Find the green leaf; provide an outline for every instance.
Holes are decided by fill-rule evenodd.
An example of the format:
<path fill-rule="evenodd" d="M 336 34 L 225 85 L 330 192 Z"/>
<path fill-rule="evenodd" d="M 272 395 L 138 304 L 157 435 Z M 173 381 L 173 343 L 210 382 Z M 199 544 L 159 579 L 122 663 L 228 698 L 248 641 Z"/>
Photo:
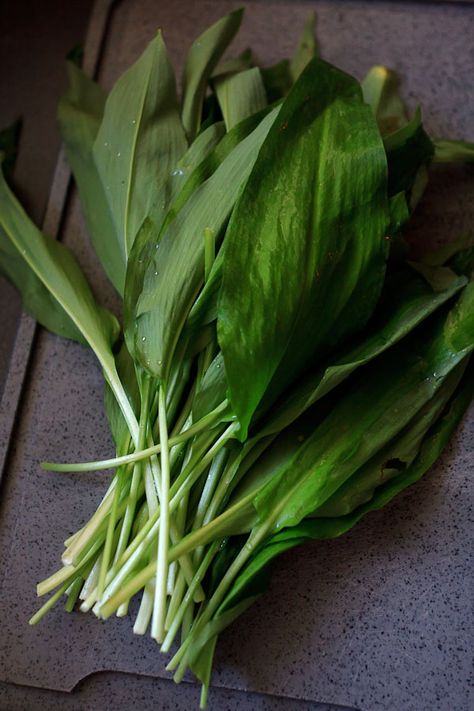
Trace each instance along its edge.
<path fill-rule="evenodd" d="M 195 40 L 188 52 L 185 65 L 182 82 L 183 88 L 182 115 L 182 121 L 189 141 L 192 142 L 199 130 L 201 120 L 202 108 L 208 81 L 217 65 L 223 53 L 234 37 L 240 26 L 244 9 L 240 9 L 230 13 L 222 18 L 210 27 Z"/>
<path fill-rule="evenodd" d="M 456 392 L 446 406 L 442 414 L 424 437 L 416 457 L 413 462 L 396 476 L 381 486 L 377 487 L 372 498 L 348 515 L 332 518 L 314 518 L 306 519 L 296 526 L 283 530 L 271 537 L 238 576 L 215 617 L 233 609 L 247 598 L 253 599 L 267 590 L 270 573 L 270 564 L 274 558 L 285 551 L 312 539 L 324 539 L 336 537 L 348 531 L 366 514 L 384 507 L 404 489 L 414 484 L 431 468 L 442 452 L 470 403 L 474 394 L 474 365 L 470 364 Z M 219 555 L 215 560 L 215 565 L 219 565 Z"/>
<path fill-rule="evenodd" d="M 254 64 L 252 49 L 248 48 L 234 58 L 224 59 L 219 61 L 210 78 L 214 79 L 244 71 L 251 68 Z"/>
<path fill-rule="evenodd" d="M 418 454 L 423 440 L 428 431 L 440 415 L 458 385 L 468 361 L 462 361 L 446 378 L 438 391 L 420 410 L 413 421 L 396 437 L 342 485 L 321 507 L 317 508 L 311 516 L 318 517 L 328 517 L 343 516 L 353 512 L 356 508 L 371 500 L 376 489 L 400 474 L 410 466 Z"/>
<path fill-rule="evenodd" d="M 72 254 L 64 245 L 43 235 L 30 220 L 8 187 L 0 170 L 0 243 L 2 271 L 12 280 L 22 295 L 25 309 L 46 328 L 57 334 L 89 345 L 95 350 L 103 354 L 104 359 L 113 358 L 110 348 L 118 334 L 118 323 L 112 314 L 97 305 L 87 282 Z"/>
<path fill-rule="evenodd" d="M 364 325 L 374 308 L 383 280 L 387 250 L 388 205 L 386 195 L 386 161 L 382 142 L 370 109 L 363 103 L 358 83 L 352 78 L 320 60 L 312 60 L 283 103 L 278 117 L 261 149 L 251 175 L 233 212 L 226 235 L 222 286 L 219 305 L 218 336 L 226 367 L 232 406 L 239 419 L 243 438 L 253 414 L 265 394 L 267 407 L 310 362 L 314 363 L 343 339 Z"/>
<path fill-rule="evenodd" d="M 225 368 L 222 354 L 219 353 L 211 363 L 197 389 L 193 402 L 193 421 L 197 422 L 216 408 L 226 399 L 227 383 L 225 375 Z"/>
<path fill-rule="evenodd" d="M 388 190 L 390 197 L 405 190 L 410 195 L 420 170 L 429 165 L 433 155 L 433 144 L 423 128 L 420 109 L 418 109 L 413 119 L 407 124 L 396 132 L 391 134 L 384 139 L 384 144 L 387 156 L 388 168 Z"/>
<path fill-rule="evenodd" d="M 437 163 L 474 163 L 474 143 L 460 140 L 452 140 L 440 138 L 436 138 L 433 140 L 434 144 L 434 156 L 433 161 Z"/>
<path fill-rule="evenodd" d="M 215 82 L 215 89 L 227 129 L 228 131 L 241 121 L 265 108 L 267 104 L 265 88 L 259 68 L 255 67 L 245 71 L 223 77 Z"/>
<path fill-rule="evenodd" d="M 133 437 L 138 436 L 138 424 L 117 374 L 112 347 L 118 335 L 119 326 L 115 317 L 97 304 L 85 277 L 71 252 L 63 245 L 43 235 L 30 220 L 8 187 L 0 170 L 0 238 L 2 242 L 2 264 L 24 297 L 26 307 L 39 322 L 55 332 L 89 345 L 96 355 L 103 369 L 106 378 L 116 397 Z M 45 298 L 47 292 L 51 298 Z"/>
<path fill-rule="evenodd" d="M 0 131 L 0 159 L 2 163 L 2 169 L 7 181 L 10 180 L 16 159 L 19 138 L 21 127 L 21 121 L 17 120 L 14 124 L 7 128 Z"/>
<path fill-rule="evenodd" d="M 83 73 L 80 68 L 70 61 L 67 66 L 69 79 L 69 89 L 59 102 L 58 109 L 58 120 L 67 158 L 75 179 L 79 193 L 81 206 L 92 243 L 106 274 L 119 293 L 123 294 L 125 278 L 126 260 L 113 220 L 105 191 L 95 165 L 92 150 L 103 115 L 106 97 L 100 87 Z"/>
<path fill-rule="evenodd" d="M 257 494 L 254 501 L 261 522 L 266 521 L 276 530 L 297 524 L 313 510 L 325 503 L 343 484 L 351 476 L 405 427 L 442 385 L 445 378 L 474 348 L 474 283 L 470 283 L 463 291 L 456 305 L 447 315 L 441 314 L 434 324 L 428 323 L 425 328 L 417 331 L 408 343 L 404 342 L 392 349 L 361 374 L 351 389 L 303 444 L 293 458 Z"/>
<path fill-rule="evenodd" d="M 305 379 L 301 384 L 296 386 L 280 407 L 276 409 L 258 432 L 258 438 L 277 433 L 300 417 L 306 410 L 346 379 L 358 368 L 366 364 L 396 344 L 462 289 L 466 284 L 466 279 L 450 273 L 450 280 L 442 291 L 434 290 L 425 280 L 406 269 L 389 279 L 374 317 L 369 325 L 369 331 L 331 365 L 327 365 Z"/>
<path fill-rule="evenodd" d="M 166 381 L 175 347 L 191 307 L 203 283 L 204 277 L 204 231 L 209 228 L 215 234 L 217 242 L 238 196 L 251 170 L 259 149 L 277 114 L 277 110 L 272 110 L 254 130 L 235 147 L 216 169 L 214 173 L 196 189 L 166 229 L 146 265 L 142 291 L 134 309 L 136 326 L 131 323 L 129 327 L 134 337 L 134 353 L 145 369 L 157 377 Z"/>
<path fill-rule="evenodd" d="M 395 72 L 381 65 L 376 65 L 370 69 L 366 76 L 361 82 L 361 86 L 364 99 L 372 108 L 381 132 L 385 136 L 398 130 L 408 123 L 407 111 L 404 103 L 399 94 L 400 79 Z"/>
<path fill-rule="evenodd" d="M 179 116 L 174 73 L 161 34 L 159 32 L 138 60 L 117 81 L 107 99 L 103 119 L 93 149 L 94 159 L 104 187 L 120 244 L 122 258 L 126 261 L 137 233 L 146 217 L 160 224 L 165 206 L 156 200 L 157 193 L 186 150 L 187 144 L 183 128 Z"/>
<path fill-rule="evenodd" d="M 319 49 L 316 34 L 316 13 L 311 11 L 306 21 L 295 54 L 290 63 L 290 72 L 293 83 L 297 80 L 310 61 L 319 56 Z"/>

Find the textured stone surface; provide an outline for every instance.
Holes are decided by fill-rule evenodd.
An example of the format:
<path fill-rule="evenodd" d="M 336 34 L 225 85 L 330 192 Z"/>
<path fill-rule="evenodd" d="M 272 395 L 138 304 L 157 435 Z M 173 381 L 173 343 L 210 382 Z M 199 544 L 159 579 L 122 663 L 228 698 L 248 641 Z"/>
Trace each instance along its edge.
<path fill-rule="evenodd" d="M 472 660 L 472 495 L 473 427 L 466 419 L 439 463 L 426 478 L 383 511 L 369 516 L 349 534 L 336 541 L 313 543 L 279 559 L 270 591 L 223 635 L 218 648 L 214 680 L 216 687 L 289 696 L 289 702 L 264 697 L 268 706 L 258 706 L 255 697 L 217 690 L 211 708 L 300 708 L 293 699 L 336 704 L 372 711 L 382 710 L 425 711 L 470 708 L 467 693 Z M 104 490 L 107 474 L 65 475 L 44 473 L 36 465 L 40 459 L 89 459 L 109 454 L 112 449 L 101 407 L 102 391 L 101 374 L 92 354 L 80 347 L 41 332 L 31 365 L 0 504 L 0 569 L 4 576 L 0 597 L 2 632 L 0 640 L 1 680 L 67 691 L 93 671 L 114 670 L 164 677 L 164 663 L 151 639 L 133 637 L 129 619 L 100 623 L 94 617 L 66 613 L 57 606 L 41 624 L 31 629 L 25 622 L 36 608 L 34 584 L 58 567 L 62 541 L 92 513 Z M 401 72 L 411 106 L 421 102 L 428 128 L 436 134 L 471 138 L 474 91 L 473 11 L 469 6 L 365 2 L 274 3 L 248 2 L 247 15 L 235 52 L 251 44 L 268 64 L 292 51 L 304 18 L 311 7 L 318 9 L 321 44 L 325 57 L 360 76 L 374 63 L 386 63 Z M 203 28 L 237 3 L 181 0 L 168 5 L 151 0 L 129 0 L 116 5 L 106 42 L 100 77 L 106 87 L 136 57 L 157 27 L 162 26 L 173 58 L 182 64 L 182 48 Z M 418 221 L 418 234 L 448 237 L 473 224 L 472 171 L 458 170 L 439 175 Z M 75 196 L 71 199 L 64 224 L 64 239 L 73 246 L 107 304 L 115 301 L 89 251 Z M 190 704 L 187 686 L 174 692 L 169 708 L 187 708 Z M 77 692 L 75 708 L 89 708 Z M 35 708 L 34 702 L 19 702 L 17 708 Z"/>

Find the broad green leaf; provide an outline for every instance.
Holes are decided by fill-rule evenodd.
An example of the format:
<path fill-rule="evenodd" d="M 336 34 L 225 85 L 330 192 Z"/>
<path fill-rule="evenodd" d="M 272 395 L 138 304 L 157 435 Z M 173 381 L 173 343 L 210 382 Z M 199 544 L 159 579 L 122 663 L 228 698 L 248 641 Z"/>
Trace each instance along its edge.
<path fill-rule="evenodd" d="M 146 217 L 160 224 L 164 207 L 156 198 L 160 188 L 188 147 L 179 115 L 174 74 L 160 31 L 138 60 L 117 81 L 107 99 L 103 118 L 93 149 L 94 159 L 106 194 L 120 244 L 122 257 L 126 261 L 137 233 Z"/>
<path fill-rule="evenodd" d="M 319 56 L 319 49 L 316 37 L 316 13 L 311 12 L 308 16 L 294 56 L 291 61 L 290 66 L 290 72 L 293 82 L 297 80 L 310 61 Z"/>
<path fill-rule="evenodd" d="M 433 161 L 439 163 L 474 163 L 474 143 L 460 140 L 452 140 L 440 138 L 436 138 L 433 140 L 434 146 L 434 154 Z"/>
<path fill-rule="evenodd" d="M 389 279 L 375 314 L 369 325 L 369 332 L 359 338 L 357 343 L 339 357 L 334 364 L 325 366 L 296 386 L 281 406 L 276 409 L 258 432 L 259 439 L 278 432 L 293 422 L 312 405 L 350 376 L 354 371 L 380 355 L 400 341 L 436 310 L 450 299 L 466 285 L 467 280 L 450 273 L 450 280 L 441 291 L 435 290 L 423 279 L 410 271 L 404 271 Z"/>
<path fill-rule="evenodd" d="M 12 174 L 14 165 L 16 160 L 19 137 L 21 126 L 21 122 L 19 119 L 11 126 L 0 131 L 0 156 L 3 156 L 1 167 L 6 178 L 8 181 L 10 179 Z"/>
<path fill-rule="evenodd" d="M 226 126 L 228 131 L 241 121 L 265 108 L 267 104 L 265 88 L 259 68 L 255 67 L 245 71 L 223 77 L 215 82 L 215 88 Z"/>
<path fill-rule="evenodd" d="M 364 99 L 372 108 L 381 132 L 384 136 L 398 130 L 408 123 L 407 111 L 403 101 L 400 96 L 399 91 L 400 80 L 395 72 L 381 65 L 376 65 L 370 69 L 366 76 L 361 82 L 361 86 Z"/>
<path fill-rule="evenodd" d="M 429 165 L 433 155 L 433 144 L 423 128 L 420 109 L 418 109 L 413 119 L 407 124 L 384 139 L 384 144 L 387 156 L 388 168 L 388 190 L 390 197 L 404 191 L 410 195 L 419 171 Z"/>
<path fill-rule="evenodd" d="M 252 167 L 259 149 L 278 113 L 276 108 L 262 120 L 259 125 L 230 152 L 208 179 L 203 182 L 192 194 L 165 231 L 148 261 L 143 281 L 143 287 L 134 311 L 136 315 L 136 327 L 129 325 L 134 337 L 134 352 L 144 368 L 157 377 L 166 381 L 176 344 L 191 307 L 203 283 L 204 277 L 204 230 L 209 229 L 215 233 L 217 244 L 223 228 Z"/>
<path fill-rule="evenodd" d="M 167 182 L 164 187 L 168 192 L 167 200 L 171 202 L 169 206 L 161 229 L 149 219 L 145 220 L 137 236 L 129 258 L 124 304 L 125 335 L 130 352 L 135 354 L 136 321 L 138 300 L 143 287 L 144 278 L 161 236 L 200 186 L 210 178 L 220 165 L 240 142 L 252 133 L 260 123 L 266 112 L 250 117 L 227 133 L 222 123 L 212 125 L 193 142 L 179 163 L 180 167 L 173 171 L 180 173 L 172 178 L 172 183 Z M 204 321 L 202 314 L 208 302 L 202 299 L 196 312 L 190 319 L 185 338 L 191 337 L 195 338 Z M 211 281 L 216 286 L 209 298 L 215 301 L 217 289 L 220 285 L 220 277 Z M 223 134 L 222 138 L 212 150 L 208 153 L 216 137 Z"/>
<path fill-rule="evenodd" d="M 285 551 L 312 539 L 324 539 L 336 537 L 348 531 L 366 514 L 384 507 L 403 490 L 417 482 L 433 465 L 440 455 L 469 405 L 474 394 L 474 367 L 471 363 L 460 385 L 441 415 L 425 436 L 415 460 L 405 469 L 395 477 L 376 489 L 373 498 L 348 515 L 334 518 L 314 518 L 306 519 L 296 526 L 282 530 L 271 538 L 242 571 L 233 584 L 215 617 L 218 617 L 224 612 L 234 609 L 248 598 L 253 598 L 267 590 L 270 574 L 270 564 L 274 558 Z M 215 565 L 219 565 L 219 555 L 215 561 Z M 232 544 L 233 538 L 228 542 Z"/>
<path fill-rule="evenodd" d="M 470 283 L 463 291 L 457 303 L 447 316 L 443 313 L 437 317 L 435 324 L 430 323 L 414 334 L 409 343 L 405 342 L 392 349 L 360 375 L 356 382 L 294 456 L 257 494 L 254 500 L 260 521 L 272 526 L 273 530 L 298 524 L 304 517 L 327 501 L 351 476 L 404 428 L 439 389 L 448 375 L 474 349 L 474 283 Z"/>
<path fill-rule="evenodd" d="M 106 360 L 112 357 L 111 345 L 118 334 L 118 323 L 113 315 L 97 305 L 87 282 L 72 254 L 64 245 L 43 235 L 30 220 L 7 185 L 0 170 L 0 250 L 2 271 L 11 279 L 22 295 L 25 309 L 45 327 L 57 334 L 83 343 L 87 343 Z"/>
<path fill-rule="evenodd" d="M 225 362 L 232 406 L 239 419 L 243 438 L 255 410 L 264 396 L 267 407 L 306 366 L 331 350 L 344 338 L 364 325 L 374 308 L 383 281 L 388 242 L 384 239 L 389 219 L 386 191 L 386 160 L 382 142 L 370 109 L 363 103 L 358 82 L 321 60 L 312 60 L 282 105 L 279 116 L 263 144 L 247 184 L 232 214 L 226 236 L 218 321 L 218 338 Z"/>
<path fill-rule="evenodd" d="M 188 52 L 185 65 L 182 82 L 183 88 L 182 115 L 182 121 L 189 141 L 192 142 L 199 130 L 201 120 L 202 108 L 208 81 L 212 74 L 225 50 L 232 40 L 239 29 L 243 13 L 243 8 L 230 13 L 222 18 L 210 27 L 195 40 Z"/>
<path fill-rule="evenodd" d="M 75 179 L 79 193 L 81 206 L 92 243 L 106 274 L 119 293 L 123 294 L 125 278 L 126 261 L 110 210 L 106 194 L 95 165 L 92 150 L 103 115 L 106 97 L 100 87 L 90 79 L 73 63 L 69 62 L 67 66 L 69 79 L 69 89 L 59 102 L 58 109 L 58 120 L 67 158 Z"/>
<path fill-rule="evenodd" d="M 423 440 L 427 433 L 441 413 L 458 385 L 467 364 L 467 360 L 461 362 L 446 378 L 441 387 L 434 396 L 423 406 L 414 419 L 399 435 L 379 452 L 365 465 L 352 476 L 322 505 L 310 516 L 317 517 L 328 517 L 343 516 L 353 512 L 356 508 L 371 500 L 376 489 L 400 474 L 410 466 L 418 454 Z"/>

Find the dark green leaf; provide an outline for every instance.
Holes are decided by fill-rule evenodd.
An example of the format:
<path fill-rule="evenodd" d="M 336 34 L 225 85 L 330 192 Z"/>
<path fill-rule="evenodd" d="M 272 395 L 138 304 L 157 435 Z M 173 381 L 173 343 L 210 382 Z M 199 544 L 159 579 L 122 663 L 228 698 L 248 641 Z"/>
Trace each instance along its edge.
<path fill-rule="evenodd" d="M 370 326 L 369 332 L 332 364 L 327 366 L 306 378 L 301 385 L 297 386 L 285 400 L 283 405 L 274 412 L 257 434 L 259 438 L 278 432 L 296 420 L 304 412 L 353 373 L 358 368 L 365 365 L 401 340 L 437 309 L 456 294 L 466 283 L 466 279 L 455 275 L 451 272 L 449 281 L 443 291 L 435 291 L 422 279 L 411 272 L 402 272 L 389 280 L 376 314 L 374 321 Z"/>
<path fill-rule="evenodd" d="M 418 109 L 413 119 L 405 126 L 385 138 L 384 142 L 388 164 L 388 189 L 390 197 L 405 190 L 410 195 L 419 171 L 430 163 L 433 155 L 433 145 L 423 128 L 420 109 Z"/>
<path fill-rule="evenodd" d="M 182 119 L 188 140 L 192 142 L 199 130 L 201 120 L 202 108 L 208 81 L 211 76 L 223 53 L 232 40 L 239 29 L 243 13 L 243 8 L 230 13 L 222 18 L 209 28 L 195 40 L 188 52 L 185 65 L 182 84 L 183 88 Z"/>
<path fill-rule="evenodd" d="M 474 348 L 474 283 L 470 283 L 464 289 L 456 305 L 446 316 L 442 314 L 436 318 L 435 324 L 428 323 L 425 328 L 416 332 L 410 341 L 398 345 L 375 362 L 366 373 L 362 373 L 349 392 L 335 407 L 289 462 L 255 497 L 255 504 L 261 521 L 271 521 L 274 529 L 295 525 L 329 498 L 351 476 L 405 427 L 442 385 L 445 378 Z"/>
<path fill-rule="evenodd" d="M 386 160 L 379 133 L 369 107 L 363 104 L 358 82 L 320 60 L 312 60 L 283 103 L 278 117 L 259 153 L 255 166 L 232 215 L 226 235 L 222 285 L 219 308 L 218 335 L 225 362 L 233 410 L 239 418 L 244 436 L 253 413 L 264 395 L 272 400 L 295 378 L 306 365 L 337 345 L 340 340 L 364 325 L 374 308 L 383 280 L 387 247 L 388 206 L 386 196 Z"/>
<path fill-rule="evenodd" d="M 285 59 L 269 67 L 261 68 L 261 73 L 267 96 L 268 103 L 273 103 L 285 97 L 291 88 L 293 81 L 290 68 L 290 63 L 288 59 Z"/>

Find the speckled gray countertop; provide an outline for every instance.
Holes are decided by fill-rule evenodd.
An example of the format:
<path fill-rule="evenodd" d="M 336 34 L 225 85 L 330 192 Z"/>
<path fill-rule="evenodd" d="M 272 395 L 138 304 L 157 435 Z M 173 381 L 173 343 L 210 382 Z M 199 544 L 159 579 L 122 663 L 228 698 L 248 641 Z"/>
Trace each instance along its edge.
<path fill-rule="evenodd" d="M 420 484 L 408 491 L 385 510 L 369 516 L 349 534 L 338 540 L 309 544 L 278 560 L 270 591 L 223 635 L 218 649 L 210 709 L 302 709 L 357 708 L 363 711 L 445 711 L 467 711 L 472 708 L 468 695 L 473 649 L 472 562 L 472 491 L 473 457 L 472 420 L 465 419 L 439 463 Z M 113 450 L 102 411 L 102 377 L 93 356 L 75 343 L 65 342 L 40 330 L 26 374 L 17 424 L 13 433 L 0 502 L 0 568 L 3 578 L 0 597 L 0 682 L 0 710 L 45 708 L 102 709 L 190 709 L 199 695 L 194 684 L 174 688 L 164 671 L 164 663 L 151 639 L 133 637 L 129 620 L 110 620 L 105 624 L 82 614 L 67 615 L 59 606 L 36 628 L 25 623 L 36 608 L 35 583 L 57 568 L 63 540 L 92 513 L 105 488 L 104 475 L 69 476 L 41 472 L 39 459 L 89 459 L 107 455 Z M 405 95 L 412 107 L 420 101 L 428 129 L 436 134 L 474 139 L 471 122 L 474 109 L 474 11 L 467 5 L 433 3 L 327 2 L 247 2 L 246 18 L 234 51 L 253 45 L 259 57 L 269 63 L 291 52 L 308 10 L 317 8 L 323 56 L 360 77 L 374 62 L 393 66 L 404 78 Z M 169 4 L 148 0 L 127 0 L 116 4 L 109 20 L 98 76 L 106 88 L 137 55 L 159 25 L 174 59 L 180 66 L 184 46 L 202 29 L 239 2 L 179 0 Z M 414 224 L 418 239 L 438 239 L 474 226 L 471 168 L 439 172 Z M 73 247 L 106 304 L 115 307 L 115 300 L 90 252 L 76 198 L 72 191 L 63 211 L 61 238 Z"/>

